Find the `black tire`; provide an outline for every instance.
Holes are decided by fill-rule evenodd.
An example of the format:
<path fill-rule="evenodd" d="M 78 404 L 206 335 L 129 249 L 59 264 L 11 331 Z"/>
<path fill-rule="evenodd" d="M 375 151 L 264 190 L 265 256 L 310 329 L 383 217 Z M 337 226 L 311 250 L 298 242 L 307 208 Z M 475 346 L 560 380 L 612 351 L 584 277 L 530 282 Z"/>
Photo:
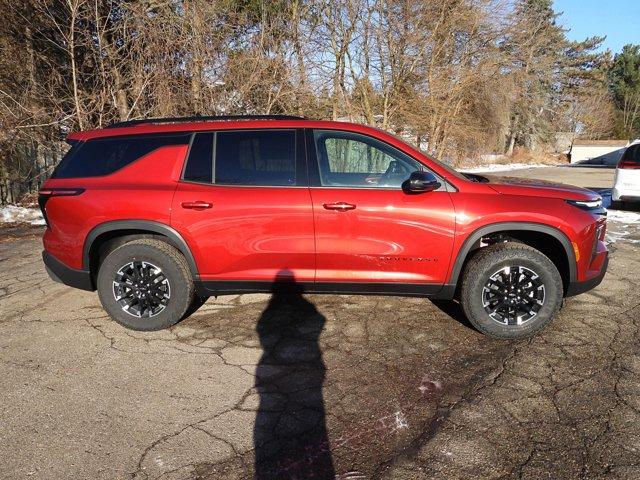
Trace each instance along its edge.
<path fill-rule="evenodd" d="M 153 239 L 139 239 L 128 242 L 109 253 L 100 266 L 97 281 L 97 288 L 100 300 L 107 313 L 118 323 L 130 329 L 142 331 L 154 331 L 170 327 L 180 321 L 193 309 L 199 307 L 194 287 L 193 279 L 185 259 L 179 251 L 167 243 Z M 117 300 L 114 291 L 114 282 L 122 269 L 132 262 L 144 262 L 144 266 L 150 264 L 160 269 L 162 274 L 163 285 L 168 294 L 168 299 L 163 299 L 164 304 L 156 306 L 158 313 L 151 314 L 143 309 L 142 316 L 137 316 L 127 312 Z"/>
<path fill-rule="evenodd" d="M 463 276 L 460 294 L 462 307 L 469 321 L 481 332 L 491 337 L 505 339 L 522 339 L 533 335 L 550 323 L 560 308 L 563 300 L 563 282 L 558 270 L 551 260 L 538 250 L 521 243 L 509 242 L 492 245 L 481 249 L 467 263 Z M 505 285 L 503 292 L 507 292 L 510 288 L 503 275 L 515 267 L 523 267 L 519 270 L 513 270 L 515 278 L 521 278 L 523 283 L 531 284 L 530 290 L 531 294 L 543 297 L 541 306 L 535 298 L 526 298 L 531 306 L 528 310 L 540 309 L 534 314 L 524 313 L 519 320 L 515 318 L 508 319 L 509 313 L 502 318 L 500 314 L 487 311 L 500 304 L 509 309 L 509 305 L 499 300 L 492 300 L 496 303 L 485 303 L 486 296 L 493 296 L 493 290 L 484 288 L 495 278 L 495 282 Z M 516 298 L 511 297 L 517 293 L 499 293 L 500 297 L 508 301 L 519 302 Z M 513 313 L 511 317 L 518 317 L 517 313 Z M 507 324 L 521 321 L 521 324 Z M 544 287 L 540 292 L 540 283 Z M 524 301 L 518 303 L 524 306 Z M 493 284 L 493 288 L 500 288 Z"/>

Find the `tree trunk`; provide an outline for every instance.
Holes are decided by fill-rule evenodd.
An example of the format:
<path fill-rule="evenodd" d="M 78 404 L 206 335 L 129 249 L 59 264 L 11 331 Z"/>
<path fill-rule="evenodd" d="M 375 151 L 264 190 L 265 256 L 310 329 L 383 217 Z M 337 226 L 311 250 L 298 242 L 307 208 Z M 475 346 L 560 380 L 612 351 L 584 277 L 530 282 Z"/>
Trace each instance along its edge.
<path fill-rule="evenodd" d="M 78 5 L 68 1 L 71 16 L 70 21 L 68 42 L 69 42 L 68 52 L 69 54 L 71 66 L 73 94 L 77 120 L 80 130 L 84 129 L 83 115 L 80 101 L 77 74 L 77 69 L 75 57 L 75 32 L 76 28 L 75 26 L 78 9 Z"/>
<path fill-rule="evenodd" d="M 509 133 L 509 140 L 506 149 L 505 153 L 508 157 L 512 155 L 515 147 L 516 135 L 517 135 L 516 131 L 519 118 L 518 115 L 515 115 L 512 121 Z"/>

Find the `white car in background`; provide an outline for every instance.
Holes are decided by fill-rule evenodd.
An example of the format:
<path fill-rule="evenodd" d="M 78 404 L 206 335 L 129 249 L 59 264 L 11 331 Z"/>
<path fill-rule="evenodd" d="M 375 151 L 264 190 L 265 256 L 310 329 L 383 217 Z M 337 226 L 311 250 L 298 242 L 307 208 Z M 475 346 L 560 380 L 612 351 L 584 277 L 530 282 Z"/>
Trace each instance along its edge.
<path fill-rule="evenodd" d="M 625 206 L 629 203 L 634 202 L 640 203 L 640 142 L 631 145 L 626 149 L 617 166 L 614 178 L 614 183 L 612 193 L 612 202 L 618 202 Z"/>

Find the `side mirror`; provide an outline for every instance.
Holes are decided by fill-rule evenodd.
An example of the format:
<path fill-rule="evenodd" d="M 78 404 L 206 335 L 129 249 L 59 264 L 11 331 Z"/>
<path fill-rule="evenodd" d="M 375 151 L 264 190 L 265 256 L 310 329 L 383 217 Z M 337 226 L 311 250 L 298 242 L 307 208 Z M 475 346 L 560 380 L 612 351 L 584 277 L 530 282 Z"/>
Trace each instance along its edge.
<path fill-rule="evenodd" d="M 431 172 L 419 171 L 414 171 L 406 181 L 402 185 L 403 190 L 407 193 L 420 193 L 434 191 L 441 187 L 441 184 L 435 176 Z"/>

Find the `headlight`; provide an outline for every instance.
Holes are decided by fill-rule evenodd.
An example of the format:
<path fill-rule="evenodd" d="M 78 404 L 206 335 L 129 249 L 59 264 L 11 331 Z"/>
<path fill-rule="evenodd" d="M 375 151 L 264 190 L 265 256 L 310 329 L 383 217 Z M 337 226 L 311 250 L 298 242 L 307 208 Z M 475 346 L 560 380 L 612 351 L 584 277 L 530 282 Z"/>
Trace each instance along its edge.
<path fill-rule="evenodd" d="M 600 198 L 596 200 L 587 201 L 565 200 L 570 204 L 584 210 L 594 210 L 602 208 L 602 199 Z"/>

